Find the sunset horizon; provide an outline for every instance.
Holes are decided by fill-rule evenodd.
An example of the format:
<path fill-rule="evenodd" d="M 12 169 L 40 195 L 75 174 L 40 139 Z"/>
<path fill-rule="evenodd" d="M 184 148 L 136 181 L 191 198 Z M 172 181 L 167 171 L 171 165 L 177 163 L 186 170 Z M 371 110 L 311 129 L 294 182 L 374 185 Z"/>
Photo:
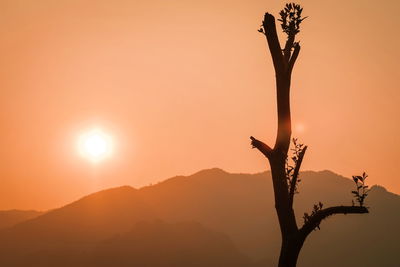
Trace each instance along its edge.
<path fill-rule="evenodd" d="M 254 173 L 270 168 L 249 146 L 248 136 L 254 135 L 271 142 L 275 139 L 276 119 L 273 71 L 271 60 L 266 50 L 266 42 L 257 31 L 265 9 L 277 14 L 284 2 L 255 1 L 250 4 L 205 1 L 191 4 L 178 1 L 167 4 L 157 0 L 153 3 L 119 1 L 113 4 L 103 0 L 92 6 L 89 1 L 51 3 L 47 1 L 18 5 L 18 1 L 3 1 L 2 36 L 2 98 L 1 178 L 1 209 L 18 208 L 44 209 L 54 207 L 100 189 L 126 184 L 139 187 L 176 175 L 188 175 L 202 169 L 217 167 L 233 172 Z M 309 17 L 303 22 L 306 29 L 299 34 L 303 48 L 293 75 L 293 136 L 310 147 L 303 168 L 313 170 L 330 170 L 347 177 L 365 171 L 369 174 L 370 184 L 380 184 L 395 193 L 400 194 L 400 183 L 396 172 L 397 154 L 400 144 L 396 139 L 399 127 L 397 116 L 400 112 L 396 104 L 400 97 L 396 80 L 398 69 L 394 60 L 400 56 L 395 45 L 399 39 L 385 33 L 385 29 L 400 25 L 400 19 L 386 15 L 385 5 L 356 1 L 339 3 L 302 1 Z M 95 168 L 76 153 L 77 136 L 90 127 L 99 127 L 114 137 L 118 145 L 113 156 Z M 357 16 L 375 17 L 374 21 L 361 19 Z M 398 6 L 396 1 L 387 4 Z"/>
<path fill-rule="evenodd" d="M 330 1 L 305 0 L 298 2 L 259 0 L 250 1 L 206 0 L 200 1 L 164 0 L 58 0 L 0 0 L 0 244 L 0 266 L 44 266 L 87 267 L 116 266 L 187 267 L 194 266 L 265 267 L 319 266 L 324 262 L 353 265 L 368 252 L 362 267 L 394 266 L 394 238 L 385 243 L 379 235 L 388 235 L 382 222 L 397 223 L 400 208 L 399 149 L 400 118 L 399 17 L 394 13 L 400 6 L 400 1 Z M 374 248 L 357 250 L 357 257 L 344 256 L 346 239 L 339 239 L 354 234 L 361 244 L 374 243 Z M 331 254 L 320 251 L 329 239 L 335 244 Z M 157 256 L 152 259 L 145 257 L 155 243 Z M 327 225 L 328 233 L 318 234 Z"/>

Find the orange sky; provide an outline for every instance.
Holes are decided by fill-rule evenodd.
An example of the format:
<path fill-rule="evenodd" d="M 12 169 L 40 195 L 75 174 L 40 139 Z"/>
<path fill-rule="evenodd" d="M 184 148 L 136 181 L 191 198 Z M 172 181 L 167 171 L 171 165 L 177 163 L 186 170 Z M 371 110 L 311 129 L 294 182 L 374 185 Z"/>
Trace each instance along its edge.
<path fill-rule="evenodd" d="M 269 167 L 258 151 L 250 149 L 249 135 L 253 135 L 273 145 L 276 131 L 276 110 L 273 68 L 265 40 L 257 31 L 265 11 L 277 14 L 285 1 L 171 0 L 114 1 L 98 0 L 0 0 L 0 209 L 45 209 L 57 207 L 91 192 L 104 188 L 126 184 L 139 187 L 179 174 L 187 175 L 204 168 L 219 167 L 231 172 L 260 172 Z M 398 174 L 400 96 L 399 79 L 400 39 L 397 35 L 400 24 L 400 17 L 396 12 L 400 7 L 398 0 L 370 1 L 357 0 L 347 1 L 304 1 L 300 2 L 309 18 L 303 22 L 300 37 L 302 50 L 294 71 L 292 91 L 294 134 L 309 146 L 303 169 L 319 170 L 328 169 L 346 176 L 368 171 L 370 184 L 380 184 L 400 194 L 400 180 Z M 91 126 L 99 126 L 114 136 L 116 143 L 114 156 L 95 166 L 77 155 L 76 137 Z"/>

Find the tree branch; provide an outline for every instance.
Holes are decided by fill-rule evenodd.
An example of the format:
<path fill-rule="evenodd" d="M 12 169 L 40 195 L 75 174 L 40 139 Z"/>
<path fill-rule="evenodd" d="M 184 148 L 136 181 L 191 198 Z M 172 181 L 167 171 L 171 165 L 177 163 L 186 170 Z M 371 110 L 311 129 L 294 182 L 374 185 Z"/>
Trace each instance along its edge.
<path fill-rule="evenodd" d="M 284 60 L 285 64 L 288 64 L 290 59 L 291 51 L 292 48 L 294 43 L 295 37 L 295 35 L 293 34 L 291 35 L 289 35 L 284 48 L 283 52 L 284 56 Z"/>
<path fill-rule="evenodd" d="M 300 169 L 303 159 L 305 153 L 307 149 L 307 146 L 305 146 L 300 152 L 294 169 L 292 178 L 290 182 L 289 200 L 289 204 L 292 208 L 294 196 L 299 173 Z"/>
<path fill-rule="evenodd" d="M 271 55 L 273 60 L 273 64 L 276 72 L 280 71 L 278 70 L 283 70 L 284 65 L 283 62 L 283 58 L 282 51 L 280 46 L 279 39 L 277 33 L 274 16 L 268 13 L 265 13 L 263 23 L 264 32 L 267 39 L 268 44 Z"/>
<path fill-rule="evenodd" d="M 294 47 L 294 50 L 292 55 L 289 61 L 288 66 L 288 72 L 290 75 L 292 71 L 295 63 L 299 54 L 301 48 L 299 43 L 297 42 Z"/>
<path fill-rule="evenodd" d="M 250 137 L 251 141 L 251 146 L 252 144 L 253 148 L 257 148 L 262 154 L 268 158 L 272 155 L 273 150 L 266 144 L 261 141 L 258 140 L 252 136 Z"/>
<path fill-rule="evenodd" d="M 320 225 L 321 221 L 332 215 L 337 214 L 358 214 L 369 213 L 368 209 L 366 207 L 362 206 L 333 206 L 335 207 L 331 207 L 324 209 L 322 209 L 318 211 L 308 219 L 299 231 L 301 235 L 305 238 L 316 228 Z"/>

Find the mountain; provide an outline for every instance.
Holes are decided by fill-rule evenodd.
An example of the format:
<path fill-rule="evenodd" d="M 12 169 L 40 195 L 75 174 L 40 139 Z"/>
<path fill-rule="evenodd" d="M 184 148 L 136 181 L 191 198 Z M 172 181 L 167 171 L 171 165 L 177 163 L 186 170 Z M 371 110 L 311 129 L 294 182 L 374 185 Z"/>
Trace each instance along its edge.
<path fill-rule="evenodd" d="M 212 266 L 210 262 L 220 262 L 216 266 L 253 266 L 249 258 L 258 266 L 276 266 L 280 243 L 280 235 L 274 207 L 270 172 L 255 174 L 231 174 L 219 169 L 203 170 L 188 177 L 176 176 L 158 184 L 138 189 L 125 186 L 95 193 L 70 204 L 4 230 L 0 231 L 0 262 L 5 266 L 14 266 L 16 258 L 22 258 L 32 260 L 42 266 L 48 263 L 63 266 L 56 262 L 66 258 L 75 262 L 71 266 L 79 266 L 78 262 L 86 262 L 86 267 L 101 257 L 104 266 L 141 265 L 151 261 L 144 256 L 152 253 L 161 260 L 147 266 L 160 266 L 161 262 L 171 266 L 192 266 L 187 262 L 199 262 L 197 266 Z M 397 250 L 400 232 L 396 226 L 400 224 L 400 196 L 393 194 L 378 186 L 373 186 L 367 199 L 370 215 L 339 215 L 331 217 L 321 224 L 321 230 L 311 234 L 300 255 L 298 266 L 351 266 L 398 266 Z M 353 181 L 328 171 L 316 172 L 307 171 L 301 174 L 300 193 L 295 195 L 295 208 L 299 226 L 304 212 L 310 212 L 314 203 L 323 202 L 324 206 L 344 204 L 351 204 Z M 117 258 L 122 260 L 118 265 L 105 263 Z M 236 265 L 227 262 L 228 257 L 235 260 Z M 19 266 L 35 266 L 31 260 L 30 265 Z M 155 223 L 159 219 L 165 223 Z M 193 227 L 189 222 L 196 222 Z M 204 261 L 200 262 L 199 254 Z M 177 232 L 181 227 L 183 232 Z"/>
<path fill-rule="evenodd" d="M 204 266 L 216 267 L 223 266 L 248 266 L 251 264 L 248 258 L 239 253 L 237 249 L 226 235 L 204 228 L 201 224 L 192 222 L 184 222 L 169 224 L 161 221 L 138 223 L 129 233 L 112 238 L 101 243 L 97 246 L 93 256 L 94 260 L 93 266 L 133 266 L 131 265 L 152 267 L 161 266 L 167 267 L 172 266 L 183 266 L 187 267 Z"/>
<path fill-rule="evenodd" d="M 163 217 L 174 221 L 194 220 L 200 222 L 213 229 L 226 233 L 235 243 L 239 249 L 256 260 L 264 262 L 264 266 L 275 266 L 280 248 L 280 234 L 274 207 L 271 176 L 269 172 L 251 175 L 247 174 L 231 174 L 218 169 L 212 169 L 197 173 L 189 177 L 175 177 L 155 186 L 140 189 L 144 199 L 154 207 L 158 207 Z M 399 250 L 397 243 L 400 236 L 400 230 L 394 226 L 400 224 L 400 197 L 386 191 L 383 187 L 373 186 L 366 201 L 371 213 L 363 215 L 339 215 L 326 219 L 321 225 L 321 231 L 314 231 L 305 243 L 304 248 L 301 253 L 298 266 L 337 266 L 338 259 L 347 259 L 341 263 L 342 266 L 381 266 L 381 262 L 388 266 L 398 266 L 398 260 L 395 251 Z M 354 188 L 354 182 L 350 179 L 338 175 L 329 171 L 314 172 L 308 171 L 302 173 L 299 188 L 300 193 L 295 195 L 295 209 L 299 226 L 303 221 L 302 217 L 305 211 L 310 213 L 314 204 L 321 201 L 325 207 L 332 205 L 351 205 L 352 196 L 351 192 Z"/>
<path fill-rule="evenodd" d="M 84 197 L 77 201 L 60 208 L 48 212 L 32 220 L 20 223 L 9 229 L 3 231 L 5 237 L 10 237 L 9 242 L 29 239 L 34 241 L 39 239 L 43 242 L 55 240 L 74 241 L 97 241 L 109 237 L 114 234 L 128 231 L 136 222 L 144 220 L 155 219 L 156 217 L 151 209 L 141 198 L 138 194 L 138 190 L 128 186 L 122 186 L 122 187 L 105 190 Z"/>
<path fill-rule="evenodd" d="M 129 231 L 95 242 L 87 240 L 68 240 L 68 241 L 56 239 L 43 242 L 36 240 L 21 244 L 11 249 L 6 245 L 2 246 L 0 262 L 1 266 L 58 267 L 120 267 L 124 266 L 159 267 L 182 266 L 188 267 L 207 266 L 211 267 L 228 266 L 237 267 L 252 266 L 252 262 L 248 258 L 238 251 L 230 239 L 225 235 L 206 228 L 199 223 L 191 222 L 169 223 L 158 220 L 149 222 L 143 221 L 135 224 Z"/>
<path fill-rule="evenodd" d="M 9 210 L 5 211 L 0 211 L 0 229 L 2 229 L 10 227 L 24 221 L 37 217 L 44 213 L 37 211 L 31 210 L 27 211 L 23 210 Z"/>

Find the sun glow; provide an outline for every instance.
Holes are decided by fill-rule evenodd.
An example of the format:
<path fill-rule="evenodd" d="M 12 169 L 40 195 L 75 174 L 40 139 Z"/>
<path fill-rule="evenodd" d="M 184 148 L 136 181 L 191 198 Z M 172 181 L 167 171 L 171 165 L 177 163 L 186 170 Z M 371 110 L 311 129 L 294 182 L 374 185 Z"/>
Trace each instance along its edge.
<path fill-rule="evenodd" d="M 93 162 L 98 162 L 104 159 L 109 157 L 112 153 L 113 144 L 112 139 L 109 135 L 98 129 L 94 129 L 89 131 L 88 131 L 80 136 L 78 144 L 79 151 L 81 155 Z"/>
<path fill-rule="evenodd" d="M 306 128 L 304 124 L 302 123 L 298 123 L 294 125 L 294 129 L 295 133 L 300 134 L 304 133 L 306 130 Z"/>

